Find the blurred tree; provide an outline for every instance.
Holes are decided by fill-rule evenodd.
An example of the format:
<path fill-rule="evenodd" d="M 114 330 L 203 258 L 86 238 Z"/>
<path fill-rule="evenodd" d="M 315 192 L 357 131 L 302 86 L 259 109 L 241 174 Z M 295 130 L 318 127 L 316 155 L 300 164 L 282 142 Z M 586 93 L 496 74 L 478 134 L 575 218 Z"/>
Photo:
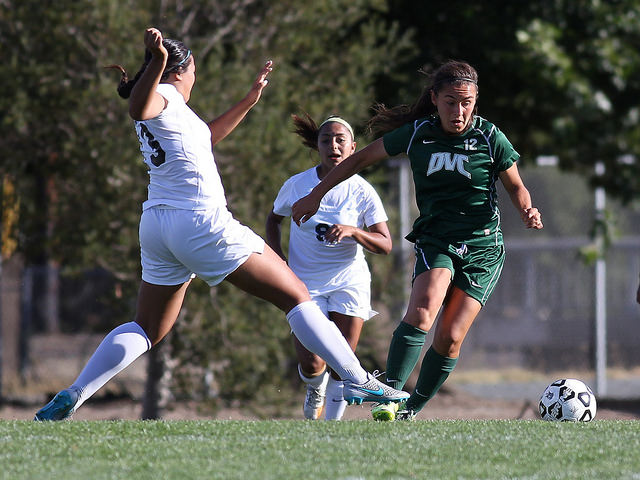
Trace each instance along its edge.
<path fill-rule="evenodd" d="M 135 153 L 135 142 L 126 123 L 126 111 L 114 96 L 112 80 L 102 74 L 102 63 L 131 49 L 128 39 L 130 30 L 142 30 L 141 16 L 142 2 L 121 2 L 112 0 L 80 1 L 21 1 L 4 1 L 0 5 L 0 42 L 4 47 L 0 85 L 4 92 L 0 100 L 0 121 L 2 132 L 0 170 L 4 179 L 13 186 L 18 217 L 15 239 L 27 267 L 35 266 L 37 271 L 56 271 L 59 264 L 70 275 L 89 266 L 103 265 L 116 279 L 137 279 L 135 216 L 139 213 L 134 206 L 144 197 L 144 172 Z M 54 276 L 46 275 L 34 292 L 39 296 L 56 294 Z M 132 146 L 129 150 L 114 149 L 123 142 Z"/>

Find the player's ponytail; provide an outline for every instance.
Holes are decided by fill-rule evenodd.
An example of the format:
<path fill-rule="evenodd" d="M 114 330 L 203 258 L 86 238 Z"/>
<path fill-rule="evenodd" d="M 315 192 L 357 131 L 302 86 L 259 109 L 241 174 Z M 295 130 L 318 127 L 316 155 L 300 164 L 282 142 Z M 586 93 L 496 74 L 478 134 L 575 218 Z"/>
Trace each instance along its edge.
<path fill-rule="evenodd" d="M 294 132 L 302 138 L 303 145 L 304 145 L 318 151 L 318 142 L 319 128 L 316 123 L 308 113 L 304 112 L 302 117 L 293 113 L 292 117 L 294 125 Z"/>
<path fill-rule="evenodd" d="M 136 75 L 133 80 L 129 80 L 128 74 L 125 69 L 125 68 L 117 64 L 106 66 L 103 68 L 111 69 L 115 69 L 121 71 L 121 78 L 117 88 L 118 94 L 123 98 L 127 99 L 130 95 L 133 87 L 146 67 L 145 63 Z"/>

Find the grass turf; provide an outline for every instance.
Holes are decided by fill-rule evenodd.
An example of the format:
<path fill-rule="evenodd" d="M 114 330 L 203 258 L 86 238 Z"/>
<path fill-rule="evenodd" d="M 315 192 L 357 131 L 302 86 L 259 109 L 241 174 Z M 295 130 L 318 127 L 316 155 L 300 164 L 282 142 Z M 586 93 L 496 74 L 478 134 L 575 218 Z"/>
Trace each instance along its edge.
<path fill-rule="evenodd" d="M 288 420 L 284 421 L 77 421 L 42 423 L 19 421 L 0 421 L 0 478 L 13 480 L 38 478 L 57 479 L 243 479 L 462 479 L 527 478 L 531 479 L 640 478 L 640 423 L 633 421 L 596 421 L 589 423 L 551 423 L 540 421 L 429 421 L 378 423 L 370 421 L 318 422 Z"/>

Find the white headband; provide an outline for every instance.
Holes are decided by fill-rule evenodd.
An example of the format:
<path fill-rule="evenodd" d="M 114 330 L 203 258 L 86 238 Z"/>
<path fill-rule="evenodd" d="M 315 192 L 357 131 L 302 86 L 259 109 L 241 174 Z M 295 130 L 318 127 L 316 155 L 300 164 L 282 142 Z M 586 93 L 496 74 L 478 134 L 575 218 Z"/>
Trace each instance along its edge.
<path fill-rule="evenodd" d="M 338 116 L 331 116 L 322 122 L 318 128 L 319 131 L 325 124 L 333 122 L 339 123 L 346 127 L 350 133 L 352 137 L 352 140 L 355 140 L 355 138 L 352 127 L 350 125 L 347 121 Z"/>

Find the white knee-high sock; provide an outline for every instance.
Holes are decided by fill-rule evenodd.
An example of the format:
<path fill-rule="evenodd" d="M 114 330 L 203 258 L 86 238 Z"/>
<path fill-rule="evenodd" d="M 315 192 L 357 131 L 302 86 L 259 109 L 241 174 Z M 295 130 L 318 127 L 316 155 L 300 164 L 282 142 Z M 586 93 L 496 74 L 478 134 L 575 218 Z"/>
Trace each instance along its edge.
<path fill-rule="evenodd" d="M 340 420 L 344 413 L 347 403 L 344 399 L 343 394 L 343 389 L 344 385 L 343 381 L 334 379 L 333 377 L 330 377 L 327 385 L 325 407 L 325 420 Z"/>
<path fill-rule="evenodd" d="M 356 383 L 363 383 L 367 381 L 367 374 L 342 334 L 334 323 L 328 319 L 314 302 L 308 301 L 296 305 L 286 316 L 293 332 L 301 343 L 310 351 L 318 355 L 343 379 L 348 379 Z"/>
<path fill-rule="evenodd" d="M 151 342 L 142 328 L 135 322 L 130 322 L 121 325 L 112 330 L 103 340 L 89 360 L 71 387 L 79 390 L 79 399 L 75 409 L 81 405 L 113 377 L 129 365 L 136 359 L 151 348 Z"/>

